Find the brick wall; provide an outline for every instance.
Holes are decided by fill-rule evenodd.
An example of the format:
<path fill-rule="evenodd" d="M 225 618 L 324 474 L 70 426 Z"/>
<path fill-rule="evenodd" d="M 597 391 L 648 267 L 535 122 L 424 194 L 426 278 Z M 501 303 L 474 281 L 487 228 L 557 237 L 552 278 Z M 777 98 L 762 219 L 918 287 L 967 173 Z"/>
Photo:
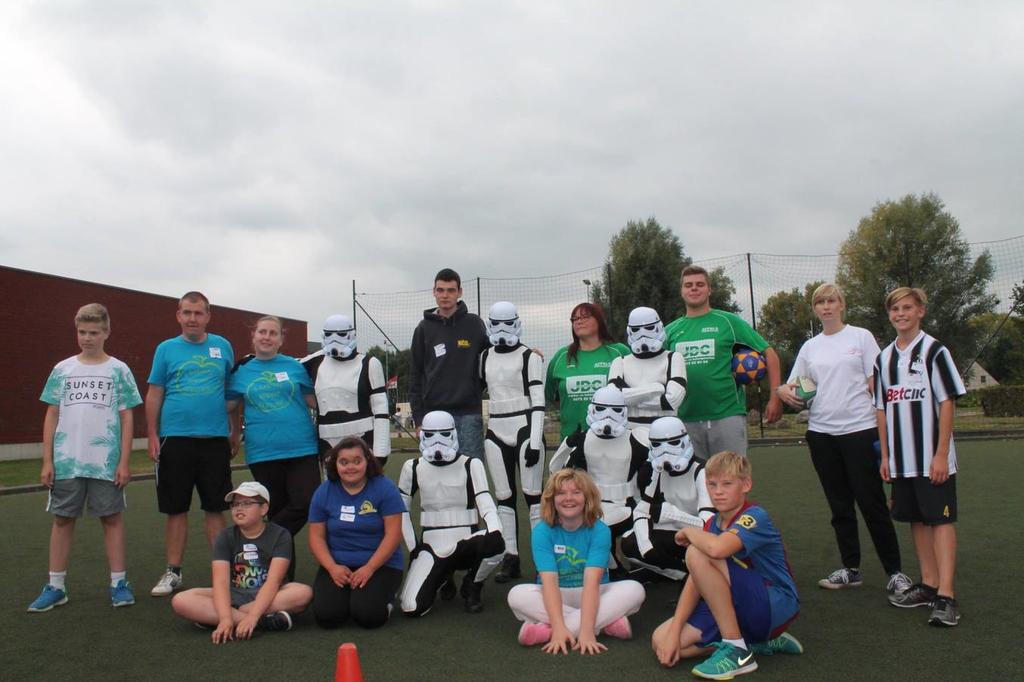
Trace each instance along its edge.
<path fill-rule="evenodd" d="M 4 293 L 0 313 L 0 371 L 3 388 L 0 392 L 0 445 L 40 442 L 45 405 L 38 400 L 49 372 L 57 362 L 79 352 L 73 320 L 78 308 L 86 303 L 99 302 L 107 307 L 111 316 L 111 335 L 105 346 L 106 352 L 129 364 L 144 398 L 154 350 L 160 341 L 181 334 L 175 318 L 177 298 L 0 266 L 0 292 Z M 238 356 L 251 352 L 251 328 L 259 317 L 267 313 L 242 310 L 213 305 L 209 331 L 228 338 Z M 307 326 L 305 321 L 282 318 L 288 334 L 280 352 L 297 357 L 306 355 Z M 140 405 L 135 411 L 135 436 L 145 437 L 144 409 Z M 214 301 L 213 292 L 203 292 Z"/>

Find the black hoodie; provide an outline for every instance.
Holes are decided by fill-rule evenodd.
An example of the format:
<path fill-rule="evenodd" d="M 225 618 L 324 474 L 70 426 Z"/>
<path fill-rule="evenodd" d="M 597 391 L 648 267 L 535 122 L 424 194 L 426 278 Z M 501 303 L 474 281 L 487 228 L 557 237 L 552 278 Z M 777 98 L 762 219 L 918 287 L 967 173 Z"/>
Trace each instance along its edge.
<path fill-rule="evenodd" d="M 482 412 L 482 384 L 479 374 L 479 354 L 490 345 L 484 324 L 480 317 L 469 312 L 464 302 L 460 300 L 454 313 L 449 319 L 438 315 L 436 308 L 425 310 L 422 321 L 416 326 L 411 343 L 409 399 L 414 421 L 418 426 L 427 412 L 434 410 L 444 410 L 455 415 L 478 413 Z"/>

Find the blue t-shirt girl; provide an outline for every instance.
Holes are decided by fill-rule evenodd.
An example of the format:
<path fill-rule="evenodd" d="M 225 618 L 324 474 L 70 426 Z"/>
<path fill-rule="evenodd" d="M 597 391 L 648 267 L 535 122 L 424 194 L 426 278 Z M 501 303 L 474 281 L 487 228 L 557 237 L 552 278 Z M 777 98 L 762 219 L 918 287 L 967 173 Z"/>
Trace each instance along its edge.
<path fill-rule="evenodd" d="M 244 400 L 246 460 L 247 464 L 316 454 L 318 449 L 315 426 L 305 397 L 313 394 L 313 385 L 307 372 L 293 357 L 279 354 L 269 359 L 251 358 L 239 364 L 234 370 L 228 383 L 227 398 L 231 400 Z"/>
<path fill-rule="evenodd" d="M 336 563 L 354 570 L 364 565 L 379 547 L 384 536 L 384 516 L 404 513 L 406 509 L 396 485 L 384 476 L 376 476 L 367 479 L 365 486 L 356 494 L 349 494 L 339 482 L 327 480 L 314 493 L 310 506 L 309 523 L 326 523 L 326 541 L 332 557 Z M 399 545 L 384 565 L 401 571 L 404 565 L 402 549 Z"/>

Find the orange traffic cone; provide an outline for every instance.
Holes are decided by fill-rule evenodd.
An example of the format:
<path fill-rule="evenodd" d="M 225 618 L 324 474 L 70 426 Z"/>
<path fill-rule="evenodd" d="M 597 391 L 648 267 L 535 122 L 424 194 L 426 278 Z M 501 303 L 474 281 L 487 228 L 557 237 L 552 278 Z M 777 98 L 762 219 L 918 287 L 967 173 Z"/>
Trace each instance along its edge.
<path fill-rule="evenodd" d="M 356 645 L 353 643 L 344 643 L 339 646 L 337 655 L 336 672 L 335 682 L 364 682 L 364 678 L 362 672 Z"/>

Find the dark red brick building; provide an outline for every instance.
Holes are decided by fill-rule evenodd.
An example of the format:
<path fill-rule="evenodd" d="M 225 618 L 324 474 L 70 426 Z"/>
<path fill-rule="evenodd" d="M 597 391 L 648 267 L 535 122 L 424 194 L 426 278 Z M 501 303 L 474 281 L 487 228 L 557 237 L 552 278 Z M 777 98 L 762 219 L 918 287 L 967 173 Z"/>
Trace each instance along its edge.
<path fill-rule="evenodd" d="M 177 298 L 35 272 L 0 266 L 0 289 L 3 293 L 0 319 L 3 341 L 0 351 L 0 374 L 5 388 L 0 392 L 0 445 L 40 442 L 45 405 L 38 398 L 52 368 L 57 362 L 78 352 L 73 316 L 81 305 L 95 301 L 108 307 L 111 317 L 111 335 L 105 346 L 106 352 L 129 364 L 144 398 L 154 351 L 159 342 L 181 333 L 176 318 Z M 212 305 L 209 331 L 228 338 L 239 357 L 251 351 L 251 329 L 260 316 L 274 312 L 257 312 Z M 302 358 L 306 353 L 307 325 L 305 321 L 282 318 L 288 335 L 280 352 Z M 135 409 L 135 437 L 145 437 L 145 419 L 143 406 Z M 202 292 L 215 301 L 215 292 Z"/>

